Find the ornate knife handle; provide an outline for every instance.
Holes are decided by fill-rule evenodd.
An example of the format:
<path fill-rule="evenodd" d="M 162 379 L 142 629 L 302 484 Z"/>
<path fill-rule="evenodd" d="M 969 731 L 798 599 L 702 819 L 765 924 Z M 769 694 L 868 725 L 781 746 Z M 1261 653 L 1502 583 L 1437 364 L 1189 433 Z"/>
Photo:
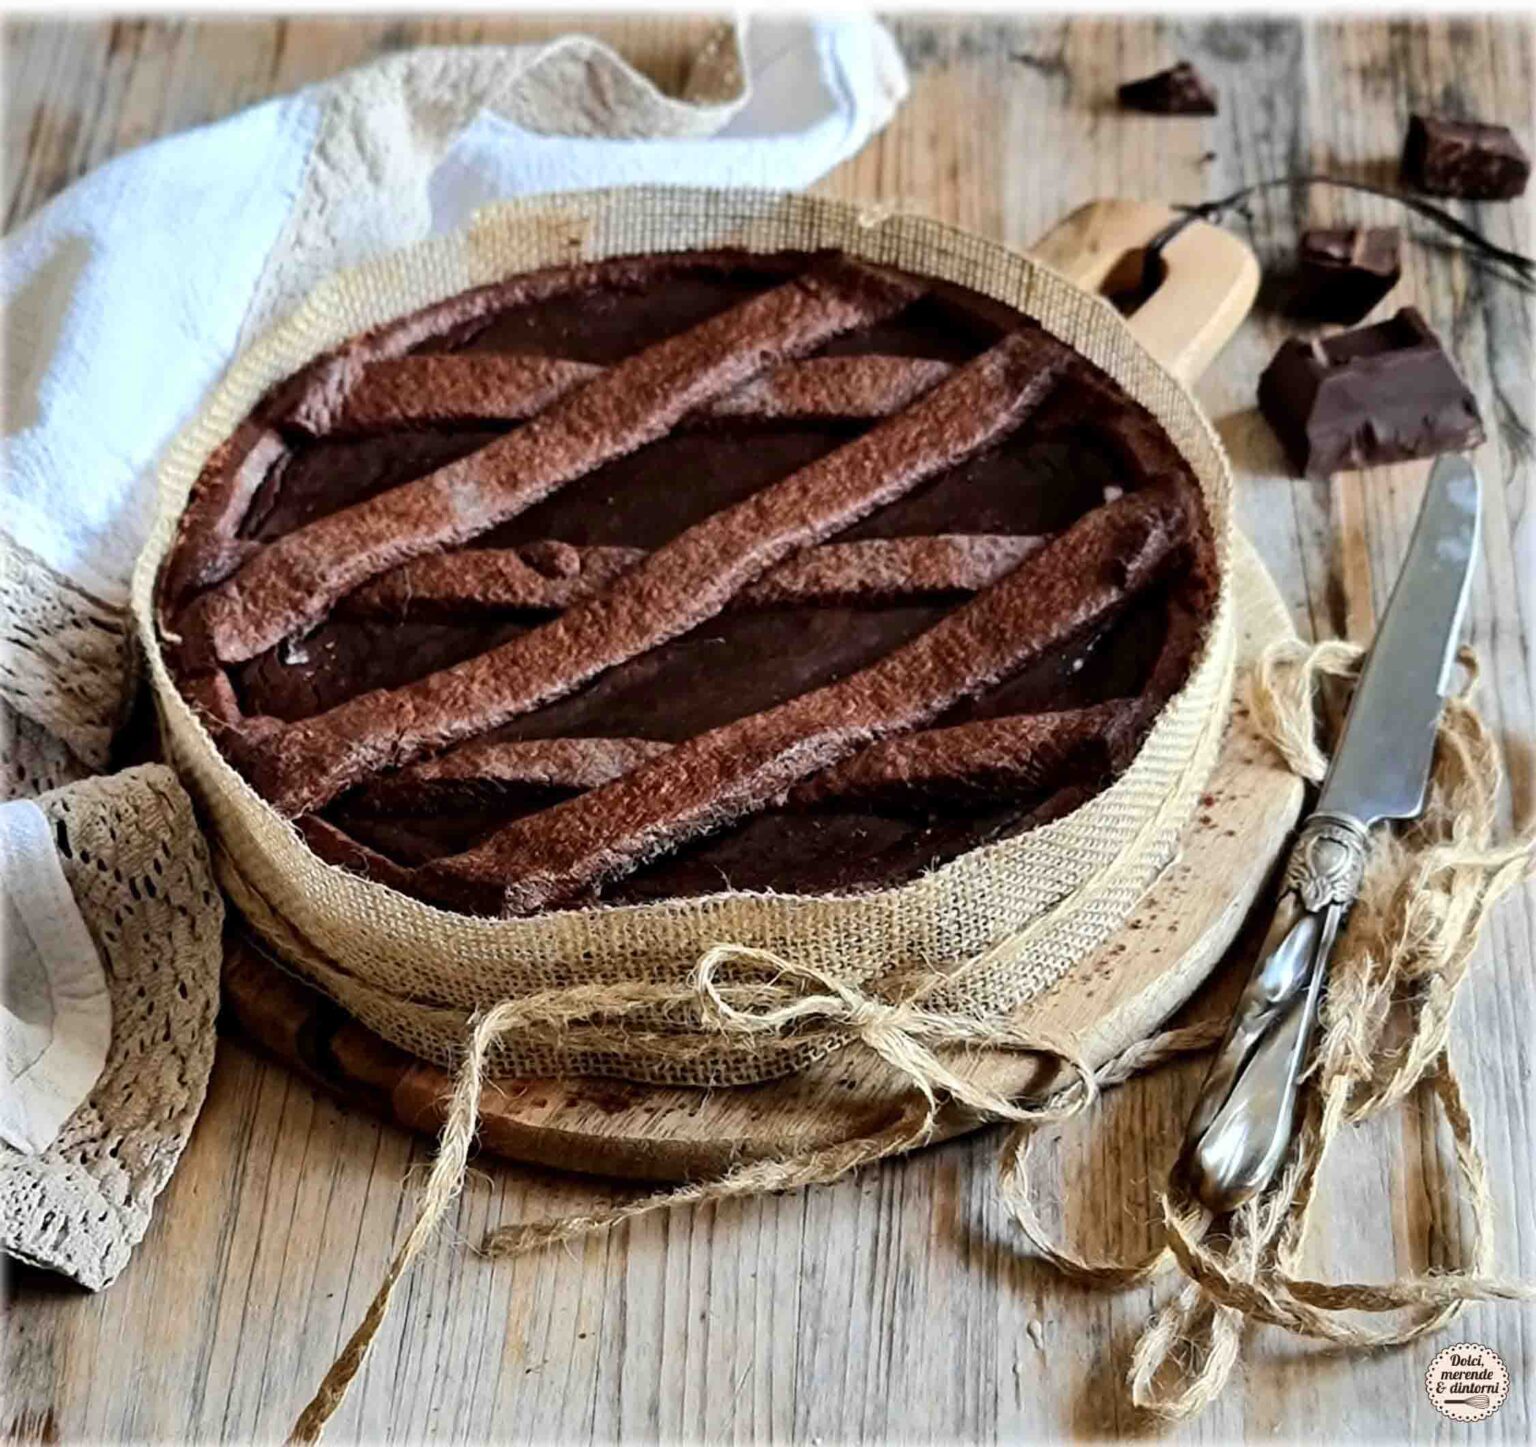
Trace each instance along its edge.
<path fill-rule="evenodd" d="M 1321 984 L 1337 932 L 1361 888 L 1369 839 L 1363 824 L 1345 815 L 1316 813 L 1305 821 L 1286 864 L 1279 906 L 1224 1043 L 1212 1063 L 1188 1127 L 1180 1167 L 1198 1198 L 1214 1211 L 1228 1212 L 1265 1189 L 1284 1156 L 1293 1130 L 1298 1085 L 1317 1012 Z"/>
<path fill-rule="evenodd" d="M 1303 909 L 1316 912 L 1333 903 L 1348 909 L 1360 892 L 1368 849 L 1368 834 L 1360 823 L 1345 815 L 1314 813 L 1304 822 L 1288 859 L 1282 886 L 1282 894 L 1295 892 Z"/>

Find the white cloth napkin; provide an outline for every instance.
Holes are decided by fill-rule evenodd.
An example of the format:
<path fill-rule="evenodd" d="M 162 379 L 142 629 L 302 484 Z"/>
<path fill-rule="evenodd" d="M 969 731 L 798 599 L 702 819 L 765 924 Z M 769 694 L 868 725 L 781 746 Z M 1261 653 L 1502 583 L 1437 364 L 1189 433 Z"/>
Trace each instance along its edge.
<path fill-rule="evenodd" d="M 6 240 L 0 263 L 0 287 L 7 310 L 5 505 L 0 527 L 46 565 L 110 606 L 124 605 L 133 562 L 146 537 L 157 457 L 246 338 L 290 307 L 328 270 L 463 224 L 485 202 L 536 192 L 642 182 L 795 188 L 807 184 L 853 153 L 889 119 L 907 90 L 904 68 L 888 33 L 871 18 L 753 20 L 703 59 L 687 100 L 668 99 L 603 45 L 574 37 L 542 47 L 471 47 L 412 51 L 121 156 L 70 187 Z"/>

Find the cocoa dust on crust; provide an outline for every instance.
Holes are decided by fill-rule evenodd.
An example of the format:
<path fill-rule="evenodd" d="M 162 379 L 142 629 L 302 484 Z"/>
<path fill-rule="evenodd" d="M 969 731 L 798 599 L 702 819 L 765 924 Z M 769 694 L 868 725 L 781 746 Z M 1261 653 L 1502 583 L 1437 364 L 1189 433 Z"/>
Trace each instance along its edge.
<path fill-rule="evenodd" d="M 465 294 L 352 341 L 274 389 L 203 472 L 161 582 L 172 672 L 233 762 L 297 821 L 321 857 L 451 907 L 499 912 L 693 895 L 730 887 L 817 894 L 880 887 L 1074 809 L 1122 770 L 1197 653 L 1212 603 L 1213 546 L 1192 476 L 1159 427 L 1107 379 L 1009 309 L 976 293 L 835 258 L 704 253 L 560 268 Z M 508 449 L 543 435 L 586 450 L 506 508 Z M 473 505 L 448 525 L 436 512 L 456 490 L 415 486 L 444 474 L 472 480 Z M 358 513 L 405 523 L 407 550 L 344 525 Z M 702 339 L 752 363 L 688 370 Z M 902 690 L 903 659 L 924 659 L 921 687 Z M 791 324 L 770 296 L 798 286 Z M 304 593 L 315 558 L 324 558 L 325 589 Z M 614 389 L 624 377 L 653 379 L 635 398 Z M 539 419 L 583 418 L 583 437 Z"/>

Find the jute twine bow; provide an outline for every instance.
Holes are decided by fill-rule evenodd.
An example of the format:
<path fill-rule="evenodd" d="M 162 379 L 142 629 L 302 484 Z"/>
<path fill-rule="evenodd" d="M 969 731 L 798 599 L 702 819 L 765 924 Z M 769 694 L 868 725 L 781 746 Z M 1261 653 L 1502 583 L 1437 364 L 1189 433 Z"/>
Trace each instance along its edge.
<path fill-rule="evenodd" d="M 1226 1022 L 1215 1020 L 1151 1036 L 1094 1072 L 1069 1041 L 1042 1040 L 1010 1024 L 924 1008 L 920 989 L 893 1001 L 766 951 L 719 943 L 702 954 L 690 993 L 701 1029 L 772 1038 L 826 1030 L 871 1050 L 911 1084 L 911 1094 L 886 1125 L 864 1136 L 790 1157 L 751 1162 L 717 1179 L 645 1195 L 624 1205 L 491 1231 L 481 1249 L 492 1258 L 511 1257 L 673 1207 L 829 1182 L 929 1139 L 947 1102 L 1013 1126 L 1001 1153 L 999 1189 L 1035 1255 L 1072 1279 L 1104 1287 L 1133 1286 L 1177 1268 L 1183 1283 L 1150 1323 L 1132 1353 L 1128 1383 L 1133 1402 L 1163 1419 L 1190 1416 L 1218 1396 L 1240 1354 L 1243 1329 L 1252 1320 L 1354 1348 L 1402 1344 L 1439 1329 L 1473 1300 L 1533 1298 L 1532 1288 L 1492 1276 L 1493 1237 L 1486 1171 L 1447 1049 L 1451 1009 L 1489 907 L 1528 873 L 1536 856 L 1536 838 L 1491 846 L 1500 768 L 1491 738 L 1471 704 L 1477 665 L 1467 653 L 1467 688 L 1449 702 L 1441 724 L 1427 810 L 1413 827 L 1375 842 L 1362 893 L 1334 954 L 1295 1141 L 1271 1189 L 1218 1223 L 1173 1180 L 1161 1195 L 1165 1243 L 1143 1261 L 1088 1261 L 1050 1239 L 1035 1208 L 1029 1157 L 1040 1127 L 1086 1111 L 1104 1088 L 1216 1043 Z M 1416 1093 L 1436 1103 L 1450 1127 L 1458 1176 L 1473 1228 L 1469 1251 L 1445 1273 L 1378 1284 L 1320 1282 L 1296 1274 L 1319 1173 L 1338 1128 L 1376 1115 Z M 678 995 L 676 988 L 639 984 L 558 990 L 499 1004 L 475 1016 L 434 1159 L 411 1226 L 369 1308 L 293 1430 L 294 1441 L 316 1441 L 357 1374 L 399 1283 L 462 1190 L 489 1049 L 500 1036 L 519 1029 L 617 1018 Z M 1295 773 L 1315 782 L 1327 767 L 1313 735 L 1316 697 L 1322 678 L 1353 676 L 1362 651 L 1348 644 L 1284 642 L 1263 654 L 1248 683 L 1253 717 Z M 1072 1080 L 1039 1104 L 1026 1107 L 979 1087 L 940 1052 L 948 1047 L 1032 1052 L 1055 1061 Z M 1348 1314 L 1417 1310 L 1408 1324 L 1379 1329 L 1354 1323 Z"/>

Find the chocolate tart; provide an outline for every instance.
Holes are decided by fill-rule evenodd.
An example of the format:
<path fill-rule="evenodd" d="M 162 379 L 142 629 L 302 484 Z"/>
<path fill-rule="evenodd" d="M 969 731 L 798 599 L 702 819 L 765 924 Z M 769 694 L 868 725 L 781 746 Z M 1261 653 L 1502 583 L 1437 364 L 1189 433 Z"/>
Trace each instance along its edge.
<path fill-rule="evenodd" d="M 1105 375 L 1020 313 L 977 293 L 840 255 L 718 251 L 633 257 L 545 270 L 461 294 L 347 342 L 272 389 L 203 467 L 158 583 L 157 610 L 173 678 L 228 758 L 323 858 L 442 907 L 495 916 L 751 890 L 818 895 L 880 888 L 1069 812 L 1120 774 L 1196 658 L 1215 599 L 1214 544 L 1194 475 L 1154 420 Z"/>

